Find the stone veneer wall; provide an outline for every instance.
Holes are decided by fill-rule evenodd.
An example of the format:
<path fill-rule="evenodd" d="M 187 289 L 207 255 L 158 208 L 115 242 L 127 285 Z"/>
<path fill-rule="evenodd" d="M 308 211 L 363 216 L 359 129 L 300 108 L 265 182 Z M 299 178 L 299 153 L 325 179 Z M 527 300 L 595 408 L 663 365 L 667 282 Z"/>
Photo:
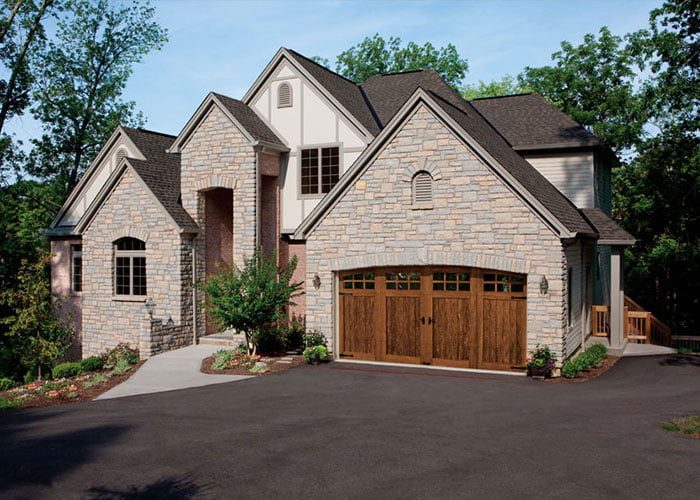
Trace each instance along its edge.
<path fill-rule="evenodd" d="M 113 242 L 122 237 L 134 237 L 146 242 L 147 296 L 152 298 L 156 304 L 154 318 L 171 318 L 176 323 L 191 321 L 191 312 L 183 309 L 190 302 L 188 284 L 189 276 L 186 272 L 189 247 L 164 211 L 131 170 L 127 170 L 83 234 L 83 357 L 98 354 L 120 342 L 124 342 L 140 349 L 142 357 L 147 357 L 157 351 L 146 337 L 146 331 L 150 331 L 150 322 L 144 306 L 146 297 L 117 298 L 113 296 L 113 267 L 114 257 Z"/>
<path fill-rule="evenodd" d="M 71 328 L 73 332 L 72 345 L 65 357 L 68 359 L 80 359 L 82 350 L 82 292 L 72 292 L 71 246 L 81 244 L 80 237 L 68 239 L 55 239 L 51 241 L 51 291 L 54 296 L 57 316 L 61 322 Z"/>
<path fill-rule="evenodd" d="M 382 265 L 460 265 L 527 273 L 528 298 L 527 329 L 528 351 L 538 343 L 547 344 L 559 355 L 565 351 L 563 331 L 566 318 L 565 289 L 566 260 L 560 240 L 541 220 L 496 177 L 474 153 L 457 138 L 422 104 L 386 147 L 328 214 L 306 241 L 306 280 L 309 284 L 317 272 L 322 284 L 318 291 L 311 287 L 306 288 L 306 327 L 323 331 L 335 344 L 334 309 L 334 271 Z M 411 173 L 425 168 L 434 176 L 433 208 L 428 210 L 412 210 Z M 538 289 L 542 275 L 549 280 L 549 293 L 543 296 Z"/>
<path fill-rule="evenodd" d="M 181 194 L 183 206 L 197 222 L 202 233 L 196 238 L 196 271 L 198 283 L 204 279 L 206 258 L 205 237 L 207 227 L 204 191 L 219 187 L 233 189 L 233 263 L 238 266 L 242 265 L 245 257 L 252 255 L 256 242 L 256 152 L 241 132 L 215 104 L 181 149 Z M 197 295 L 197 327 L 198 335 L 205 333 L 205 321 L 204 296 L 200 291 Z"/>

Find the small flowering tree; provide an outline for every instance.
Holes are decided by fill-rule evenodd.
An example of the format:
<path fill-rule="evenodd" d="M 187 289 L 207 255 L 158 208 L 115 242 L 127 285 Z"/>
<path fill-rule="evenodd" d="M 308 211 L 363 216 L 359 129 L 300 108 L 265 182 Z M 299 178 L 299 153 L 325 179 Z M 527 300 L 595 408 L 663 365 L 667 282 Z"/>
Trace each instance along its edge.
<path fill-rule="evenodd" d="M 262 328 L 281 319 L 289 306 L 295 305 L 292 299 L 301 294 L 301 282 L 297 283 L 292 282 L 292 276 L 297 264 L 296 256 L 284 267 L 277 267 L 275 255 L 266 256 L 261 248 L 257 248 L 252 257 L 246 259 L 242 270 L 235 266 L 209 278 L 202 288 L 208 295 L 209 311 L 217 319 L 221 326 L 236 329 L 244 334 L 249 355 L 254 355 L 257 349 L 257 335 Z"/>

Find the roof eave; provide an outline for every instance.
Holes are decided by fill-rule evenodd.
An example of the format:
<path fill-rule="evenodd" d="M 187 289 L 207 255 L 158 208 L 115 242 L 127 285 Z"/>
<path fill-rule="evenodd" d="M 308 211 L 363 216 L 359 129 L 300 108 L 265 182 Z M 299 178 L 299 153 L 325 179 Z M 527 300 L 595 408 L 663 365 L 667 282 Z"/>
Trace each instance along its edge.
<path fill-rule="evenodd" d="M 611 246 L 632 246 L 636 244 L 637 240 L 635 239 L 600 239 L 596 242 L 600 245 Z"/>

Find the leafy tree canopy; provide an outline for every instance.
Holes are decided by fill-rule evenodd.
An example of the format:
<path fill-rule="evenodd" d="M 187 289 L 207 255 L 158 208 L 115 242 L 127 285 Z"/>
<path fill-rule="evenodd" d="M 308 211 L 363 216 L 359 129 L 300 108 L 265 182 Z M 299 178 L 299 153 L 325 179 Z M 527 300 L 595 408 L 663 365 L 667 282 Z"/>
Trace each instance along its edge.
<path fill-rule="evenodd" d="M 489 82 L 485 82 L 481 80 L 476 84 L 469 84 L 464 86 L 462 90 L 462 94 L 464 98 L 469 100 L 478 98 L 493 97 L 523 93 L 532 91 L 527 85 L 511 75 L 507 74 L 499 80 L 494 80 Z"/>
<path fill-rule="evenodd" d="M 461 57 L 453 44 L 449 44 L 443 47 L 437 48 L 428 42 L 423 45 L 419 45 L 414 42 L 410 42 L 404 45 L 399 37 L 390 37 L 388 40 L 376 33 L 373 37 L 367 37 L 358 44 L 349 48 L 337 56 L 336 63 L 336 71 L 347 78 L 355 82 L 360 83 L 375 75 L 424 69 L 432 69 L 436 71 L 452 86 L 456 88 L 460 85 L 468 70 L 468 61 Z M 320 59 L 321 63 L 328 61 Z"/>

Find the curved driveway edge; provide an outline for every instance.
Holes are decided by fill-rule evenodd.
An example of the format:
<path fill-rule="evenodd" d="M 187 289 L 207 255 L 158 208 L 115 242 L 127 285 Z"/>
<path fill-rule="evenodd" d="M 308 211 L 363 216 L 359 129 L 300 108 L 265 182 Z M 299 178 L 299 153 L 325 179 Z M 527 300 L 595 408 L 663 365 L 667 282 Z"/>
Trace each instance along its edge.
<path fill-rule="evenodd" d="M 200 371 L 202 360 L 210 356 L 221 348 L 220 346 L 204 345 L 194 345 L 154 356 L 146 361 L 128 380 L 97 397 L 97 400 L 117 398 L 136 395 L 162 392 L 236 381 L 251 378 L 247 376 L 229 375 L 213 375 L 205 374 Z"/>

